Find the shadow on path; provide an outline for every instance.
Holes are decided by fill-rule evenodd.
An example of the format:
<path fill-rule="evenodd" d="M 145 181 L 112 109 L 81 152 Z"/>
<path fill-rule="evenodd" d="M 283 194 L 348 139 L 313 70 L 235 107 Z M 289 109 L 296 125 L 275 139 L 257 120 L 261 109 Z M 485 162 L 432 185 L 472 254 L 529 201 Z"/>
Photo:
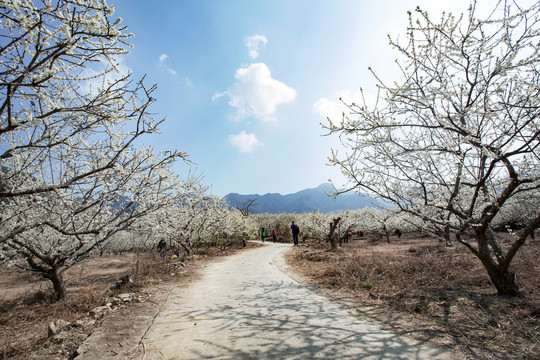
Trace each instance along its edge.
<path fill-rule="evenodd" d="M 446 350 L 429 348 L 417 343 L 412 343 L 389 331 L 384 330 L 377 324 L 357 316 L 353 316 L 344 308 L 294 281 L 276 268 L 271 259 L 281 255 L 283 246 L 273 245 L 270 250 L 259 249 L 248 252 L 249 256 L 236 256 L 225 262 L 214 264 L 201 281 L 184 294 L 180 292 L 158 318 L 145 342 L 147 347 L 147 359 L 357 359 L 453 359 Z"/>

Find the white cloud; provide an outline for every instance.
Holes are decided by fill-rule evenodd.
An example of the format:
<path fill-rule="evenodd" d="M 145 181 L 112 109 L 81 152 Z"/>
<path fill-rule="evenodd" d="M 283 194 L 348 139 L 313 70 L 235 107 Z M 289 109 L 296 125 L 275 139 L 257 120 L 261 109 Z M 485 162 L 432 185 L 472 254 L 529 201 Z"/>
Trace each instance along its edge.
<path fill-rule="evenodd" d="M 313 112 L 325 118 L 329 117 L 333 121 L 341 121 L 344 112 L 346 116 L 349 115 L 350 111 L 343 103 L 340 98 L 347 104 L 354 103 L 363 107 L 365 98 L 366 105 L 372 110 L 376 102 L 376 97 L 369 93 L 364 92 L 362 98 L 362 93 L 359 91 L 353 92 L 349 90 L 345 90 L 338 93 L 335 100 L 333 101 L 326 98 L 322 98 L 316 101 L 313 106 Z"/>
<path fill-rule="evenodd" d="M 236 135 L 229 135 L 229 142 L 236 148 L 241 152 L 247 153 L 251 153 L 256 147 L 264 145 L 257 138 L 255 134 L 247 134 L 244 130 L 242 132 Z"/>
<path fill-rule="evenodd" d="M 186 76 L 178 76 L 178 75 L 177 71 L 173 69 L 173 68 L 166 64 L 166 60 L 170 57 L 166 54 L 164 53 L 159 56 L 159 67 L 164 70 L 166 71 L 179 81 L 183 82 L 183 84 L 187 87 L 192 87 L 192 81 Z"/>
<path fill-rule="evenodd" d="M 252 35 L 254 36 L 245 37 L 244 42 L 247 47 L 249 52 L 248 53 L 250 58 L 253 59 L 257 59 L 259 55 L 259 48 L 262 44 L 262 46 L 266 45 L 267 41 L 266 37 L 262 35 Z"/>
<path fill-rule="evenodd" d="M 218 99 L 228 94 L 228 92 L 226 91 L 224 92 L 219 92 L 214 94 L 211 99 L 212 101 L 213 102 Z"/>
<path fill-rule="evenodd" d="M 235 77 L 236 81 L 226 93 L 230 97 L 229 105 L 233 107 L 237 108 L 237 119 L 241 119 L 250 115 L 265 121 L 275 120 L 272 116 L 275 113 L 277 105 L 288 103 L 294 100 L 297 94 L 294 89 L 279 81 L 272 78 L 270 71 L 265 63 L 255 63 L 237 70 Z M 213 97 L 214 100 L 224 94 L 217 93 Z"/>
<path fill-rule="evenodd" d="M 340 101 L 332 101 L 325 98 L 321 98 L 314 103 L 313 108 L 314 113 L 318 114 L 325 118 L 329 118 L 334 121 L 341 118 L 342 113 L 345 109 L 343 105 Z"/>
<path fill-rule="evenodd" d="M 193 87 L 193 83 L 189 77 L 185 76 L 184 75 L 183 79 L 185 86 L 189 87 Z"/>

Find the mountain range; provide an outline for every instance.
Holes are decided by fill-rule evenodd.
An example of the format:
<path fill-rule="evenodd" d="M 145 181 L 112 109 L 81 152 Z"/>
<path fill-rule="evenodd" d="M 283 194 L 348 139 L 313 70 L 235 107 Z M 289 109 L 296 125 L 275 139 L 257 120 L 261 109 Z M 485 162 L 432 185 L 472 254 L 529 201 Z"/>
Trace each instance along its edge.
<path fill-rule="evenodd" d="M 267 213 L 271 214 L 284 213 L 300 213 L 317 211 L 324 213 L 358 209 L 368 206 L 375 206 L 377 201 L 367 196 L 356 193 L 341 194 L 335 198 L 327 195 L 335 190 L 330 183 L 324 183 L 315 188 L 302 190 L 293 194 L 283 195 L 276 193 L 270 193 L 263 195 L 254 194 L 248 195 L 243 195 L 236 193 L 229 193 L 225 197 L 231 207 L 241 209 L 245 208 L 246 204 L 251 201 L 253 202 L 249 209 L 250 213 Z"/>

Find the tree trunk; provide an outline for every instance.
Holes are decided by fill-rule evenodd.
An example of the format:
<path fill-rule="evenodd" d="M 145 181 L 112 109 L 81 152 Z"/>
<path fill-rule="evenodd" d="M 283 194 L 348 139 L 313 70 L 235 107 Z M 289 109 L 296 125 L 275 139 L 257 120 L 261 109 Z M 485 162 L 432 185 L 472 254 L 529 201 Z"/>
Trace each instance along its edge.
<path fill-rule="evenodd" d="M 453 245 L 451 238 L 451 236 L 450 227 L 448 223 L 445 227 L 444 232 L 444 238 L 447 247 L 452 247 Z"/>
<path fill-rule="evenodd" d="M 499 295 L 507 295 L 516 296 L 520 295 L 519 289 L 515 281 L 515 274 L 509 265 L 505 266 L 501 265 L 504 255 L 502 254 L 502 250 L 492 234 L 488 232 L 487 234 L 477 234 L 478 245 L 479 245 L 477 256 L 484 266 L 492 283 L 495 287 Z M 496 248 L 495 252 L 501 252 L 496 254 L 494 258 L 488 245 L 491 240 L 491 246 Z"/>
<path fill-rule="evenodd" d="M 67 292 L 64 281 L 62 276 L 62 272 L 61 267 L 56 260 L 52 260 L 46 263 L 39 263 L 35 261 L 32 257 L 27 257 L 27 263 L 31 266 L 32 271 L 40 273 L 43 277 L 51 281 L 53 285 L 54 292 L 57 300 L 61 300 L 67 298 Z"/>
<path fill-rule="evenodd" d="M 63 278 L 59 268 L 53 267 L 50 274 L 50 278 L 49 278 L 53 284 L 54 292 L 55 290 L 56 299 L 59 300 L 65 299 L 67 296 L 67 292 Z"/>
<path fill-rule="evenodd" d="M 492 276 L 491 280 L 494 284 L 499 294 L 502 295 L 520 296 L 521 294 L 517 285 L 515 281 L 515 273 L 509 267 L 504 273 L 500 274 L 494 278 Z"/>
<path fill-rule="evenodd" d="M 519 289 L 515 281 L 515 274 L 513 270 L 508 266 L 504 271 L 498 266 L 493 266 L 492 262 L 488 265 L 482 261 L 487 271 L 489 276 L 492 283 L 496 288 L 499 295 L 504 295 L 519 296 L 520 294 Z"/>
<path fill-rule="evenodd" d="M 341 217 L 339 217 L 330 222 L 330 230 L 327 236 L 327 241 L 330 241 L 331 245 L 331 250 L 336 250 L 337 248 L 337 240 L 335 235 L 335 231 L 337 226 L 341 219 Z"/>

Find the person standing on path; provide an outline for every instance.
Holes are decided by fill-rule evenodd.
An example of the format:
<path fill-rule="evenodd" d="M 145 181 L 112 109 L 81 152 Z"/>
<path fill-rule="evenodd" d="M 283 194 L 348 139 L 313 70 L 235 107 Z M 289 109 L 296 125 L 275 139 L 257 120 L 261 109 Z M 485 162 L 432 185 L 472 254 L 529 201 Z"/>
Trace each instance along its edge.
<path fill-rule="evenodd" d="M 266 234 L 264 226 L 262 229 L 261 227 L 261 239 L 263 243 L 265 240 Z"/>
<path fill-rule="evenodd" d="M 291 226 L 291 230 L 293 238 L 294 244 L 293 246 L 298 246 L 298 236 L 300 231 L 298 225 L 293 221 Z"/>
<path fill-rule="evenodd" d="M 271 234 L 272 238 L 274 243 L 276 243 L 277 238 L 277 234 L 274 229 Z"/>

